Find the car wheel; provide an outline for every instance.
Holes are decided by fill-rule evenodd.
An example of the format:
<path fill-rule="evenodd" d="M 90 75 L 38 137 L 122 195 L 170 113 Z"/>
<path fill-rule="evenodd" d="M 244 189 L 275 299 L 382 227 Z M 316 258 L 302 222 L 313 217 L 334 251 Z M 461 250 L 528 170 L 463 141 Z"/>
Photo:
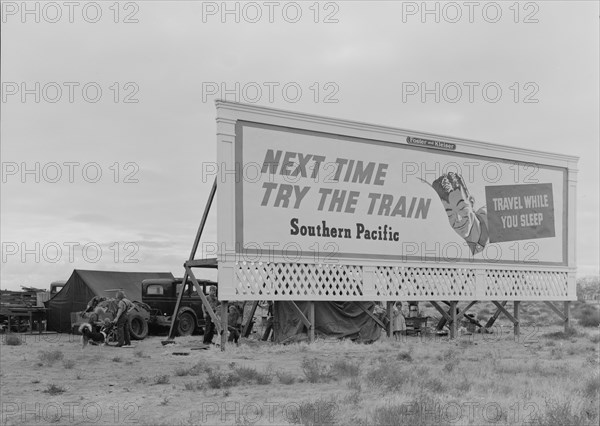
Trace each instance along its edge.
<path fill-rule="evenodd" d="M 130 332 L 132 339 L 137 340 L 143 340 L 148 334 L 148 325 L 142 316 L 138 314 L 133 314 L 130 319 Z"/>
<path fill-rule="evenodd" d="M 183 312 L 178 316 L 177 323 L 177 331 L 180 336 L 188 336 L 193 334 L 195 327 L 196 323 L 195 318 L 190 312 Z"/>

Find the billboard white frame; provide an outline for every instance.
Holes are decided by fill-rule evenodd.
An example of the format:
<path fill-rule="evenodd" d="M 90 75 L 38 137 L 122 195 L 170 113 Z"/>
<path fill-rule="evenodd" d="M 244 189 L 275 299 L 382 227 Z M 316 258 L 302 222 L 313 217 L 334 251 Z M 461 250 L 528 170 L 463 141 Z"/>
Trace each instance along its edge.
<path fill-rule="evenodd" d="M 219 298 L 225 300 L 382 300 L 442 300 L 469 301 L 473 300 L 562 301 L 576 300 L 575 274 L 576 270 L 575 236 L 576 232 L 576 209 L 577 157 L 531 150 L 370 124 L 218 100 L 216 104 L 217 112 L 217 230 L 219 282 Z M 478 261 L 444 262 L 426 262 L 377 258 L 337 258 L 335 263 L 329 264 L 307 256 L 291 263 L 288 257 L 272 252 L 257 259 L 239 246 L 240 236 L 239 216 L 242 212 L 238 203 L 243 164 L 239 163 L 239 130 L 242 123 L 331 136 L 407 146 L 407 138 L 436 142 L 442 147 L 454 146 L 456 154 L 528 164 L 564 170 L 564 223 L 556 224 L 564 227 L 562 262 L 545 263 L 494 263 Z M 418 149 L 433 150 L 438 148 L 424 147 Z"/>

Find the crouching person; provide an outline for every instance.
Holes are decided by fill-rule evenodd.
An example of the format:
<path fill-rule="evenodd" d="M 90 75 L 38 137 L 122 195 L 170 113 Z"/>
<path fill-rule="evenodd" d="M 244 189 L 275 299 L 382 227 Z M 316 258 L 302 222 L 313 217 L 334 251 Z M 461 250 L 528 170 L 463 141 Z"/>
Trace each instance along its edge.
<path fill-rule="evenodd" d="M 241 310 L 236 303 L 232 303 L 228 308 L 228 326 L 229 336 L 228 341 L 238 344 L 240 335 L 241 322 L 242 316 Z"/>
<path fill-rule="evenodd" d="M 128 312 L 133 307 L 133 303 L 127 299 L 122 291 L 118 291 L 116 297 L 118 304 L 118 310 L 113 323 L 116 324 L 117 330 L 117 336 L 118 342 L 116 347 L 131 347 L 131 345 Z"/>

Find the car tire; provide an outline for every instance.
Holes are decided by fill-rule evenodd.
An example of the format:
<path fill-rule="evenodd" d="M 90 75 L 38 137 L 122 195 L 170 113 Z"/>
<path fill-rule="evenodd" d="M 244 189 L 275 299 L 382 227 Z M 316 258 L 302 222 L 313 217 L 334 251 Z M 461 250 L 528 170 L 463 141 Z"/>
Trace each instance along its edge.
<path fill-rule="evenodd" d="M 148 334 L 148 324 L 141 315 L 137 314 L 133 314 L 130 319 L 130 334 L 132 339 L 137 340 L 143 340 Z"/>
<path fill-rule="evenodd" d="M 177 332 L 179 336 L 188 336 L 193 334 L 196 327 L 196 320 L 193 314 L 186 311 L 178 315 L 177 322 Z"/>

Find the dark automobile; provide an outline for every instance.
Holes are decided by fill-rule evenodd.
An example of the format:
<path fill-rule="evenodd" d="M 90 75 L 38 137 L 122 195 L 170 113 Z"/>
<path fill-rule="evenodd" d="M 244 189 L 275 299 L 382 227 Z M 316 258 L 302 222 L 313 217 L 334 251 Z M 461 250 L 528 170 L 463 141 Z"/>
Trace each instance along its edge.
<path fill-rule="evenodd" d="M 146 304 L 150 307 L 151 313 L 149 325 L 159 327 L 170 327 L 173 314 L 179 293 L 183 287 L 182 278 L 169 279 L 149 279 L 142 281 L 142 302 Z M 188 279 L 185 287 L 184 292 L 176 321 L 176 327 L 177 333 L 181 336 L 191 335 L 195 332 L 201 332 L 204 326 L 204 318 L 202 306 L 202 299 L 198 294 L 191 280 Z M 216 282 L 208 280 L 197 280 L 205 295 L 208 294 L 210 286 L 217 286 Z"/>

